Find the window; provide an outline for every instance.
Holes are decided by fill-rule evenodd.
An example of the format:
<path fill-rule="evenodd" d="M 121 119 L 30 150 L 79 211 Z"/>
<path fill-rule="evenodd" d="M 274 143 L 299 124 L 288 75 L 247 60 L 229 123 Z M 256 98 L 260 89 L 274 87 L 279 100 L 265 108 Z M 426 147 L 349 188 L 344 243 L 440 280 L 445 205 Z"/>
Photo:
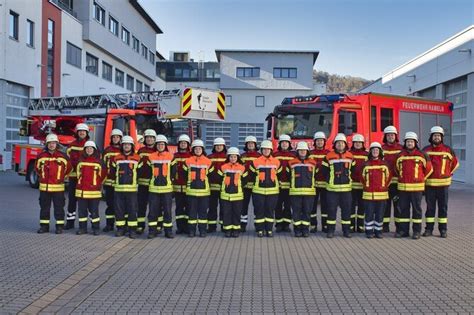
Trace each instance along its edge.
<path fill-rule="evenodd" d="M 71 65 L 81 68 L 82 66 L 82 50 L 69 42 L 67 42 L 67 51 L 66 62 Z"/>
<path fill-rule="evenodd" d="M 225 98 L 225 102 L 227 107 L 231 107 L 232 105 L 232 96 L 230 95 L 226 95 Z"/>
<path fill-rule="evenodd" d="M 146 92 L 150 91 L 150 86 L 146 84 L 144 86 L 144 91 Z"/>
<path fill-rule="evenodd" d="M 26 42 L 28 46 L 33 47 L 34 47 L 34 22 L 30 21 L 32 20 L 27 20 L 27 25 L 26 29 L 27 33 L 27 37 Z"/>
<path fill-rule="evenodd" d="M 127 74 L 126 88 L 131 91 L 134 91 L 134 77 L 131 76 Z"/>
<path fill-rule="evenodd" d="M 236 76 L 239 77 L 260 77 L 260 68 L 258 67 L 237 67 Z"/>
<path fill-rule="evenodd" d="M 48 29 L 47 42 L 47 49 L 48 47 L 47 54 L 47 96 L 49 97 L 54 96 L 54 61 L 55 57 L 54 52 L 55 27 L 55 22 L 48 19 L 48 23 L 47 25 Z"/>
<path fill-rule="evenodd" d="M 120 70 L 116 69 L 115 70 L 115 84 L 121 87 L 125 86 L 124 85 L 124 72 Z"/>
<path fill-rule="evenodd" d="M 387 108 L 381 108 L 381 130 L 382 130 L 388 126 L 393 125 L 393 109 Z"/>
<path fill-rule="evenodd" d="M 138 53 L 139 53 L 140 45 L 140 41 L 134 36 L 132 36 L 133 40 L 133 50 Z"/>
<path fill-rule="evenodd" d="M 263 96 L 256 96 L 255 99 L 255 106 L 258 107 L 264 107 L 265 105 L 265 97 Z"/>
<path fill-rule="evenodd" d="M 122 35 L 121 33 L 122 40 L 125 44 L 130 45 L 130 33 L 126 28 L 122 27 Z"/>
<path fill-rule="evenodd" d="M 177 68 L 176 67 L 174 76 L 177 78 L 182 78 L 183 76 L 183 69 Z"/>
<path fill-rule="evenodd" d="M 97 75 L 98 75 L 98 58 L 88 53 L 86 53 L 86 71 L 92 74 Z"/>
<path fill-rule="evenodd" d="M 109 16 L 109 28 L 110 32 L 111 32 L 116 36 L 118 36 L 118 32 L 119 28 L 118 21 L 113 18 L 114 17 Z"/>
<path fill-rule="evenodd" d="M 99 5 L 95 2 L 94 1 L 93 7 L 94 13 L 93 11 L 94 19 L 97 21 L 104 26 L 105 26 L 105 10 Z"/>
<path fill-rule="evenodd" d="M 143 43 L 141 46 L 142 52 L 142 56 L 146 59 L 148 59 L 148 49 Z"/>
<path fill-rule="evenodd" d="M 102 64 L 102 78 L 108 81 L 112 82 L 112 66 L 109 64 L 103 61 Z"/>
<path fill-rule="evenodd" d="M 220 78 L 220 76 L 219 69 L 206 69 L 206 78 L 210 78 L 208 79 L 215 78 Z"/>
<path fill-rule="evenodd" d="M 149 60 L 151 64 L 154 64 L 155 62 L 155 55 L 150 49 L 149 54 Z"/>
<path fill-rule="evenodd" d="M 343 133 L 347 136 L 357 132 L 357 116 L 356 112 L 350 111 L 341 110 L 339 113 L 338 131 L 339 133 Z"/>
<path fill-rule="evenodd" d="M 190 70 L 188 69 L 183 69 L 182 72 L 182 77 L 185 78 L 190 78 Z"/>
<path fill-rule="evenodd" d="M 16 13 L 12 11 L 10 11 L 9 22 L 9 37 L 13 39 L 18 40 L 19 36 L 19 27 L 18 23 L 19 19 L 19 15 Z"/>
<path fill-rule="evenodd" d="M 377 107 L 375 106 L 371 106 L 371 130 L 372 132 L 376 132 L 377 130 L 377 124 L 376 126 L 377 120 Z"/>
<path fill-rule="evenodd" d="M 136 89 L 134 90 L 139 91 L 141 91 L 139 92 L 143 91 L 143 83 L 141 81 L 137 80 L 136 81 Z"/>
<path fill-rule="evenodd" d="M 276 78 L 297 78 L 297 69 L 295 68 L 273 68 L 273 77 Z"/>

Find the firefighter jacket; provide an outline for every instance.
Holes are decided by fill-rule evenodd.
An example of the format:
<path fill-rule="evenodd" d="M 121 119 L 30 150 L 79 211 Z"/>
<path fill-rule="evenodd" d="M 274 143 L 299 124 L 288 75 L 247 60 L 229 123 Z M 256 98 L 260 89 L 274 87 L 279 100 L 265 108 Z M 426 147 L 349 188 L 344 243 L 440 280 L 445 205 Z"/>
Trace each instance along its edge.
<path fill-rule="evenodd" d="M 359 150 L 355 149 L 351 149 L 350 152 L 351 152 L 353 156 L 354 164 L 353 168 L 351 172 L 352 185 L 352 189 L 363 189 L 363 186 L 361 182 L 361 175 L 362 167 L 367 160 L 368 158 L 368 152 L 363 149 Z"/>
<path fill-rule="evenodd" d="M 432 174 L 432 165 L 429 156 L 416 148 L 412 150 L 403 149 L 396 160 L 396 172 L 398 175 L 398 190 L 403 191 L 424 191 L 426 179 Z"/>
<path fill-rule="evenodd" d="M 138 192 L 138 184 L 137 180 L 138 176 L 138 171 L 141 166 L 140 160 L 140 156 L 132 151 L 130 154 L 126 155 L 123 153 L 121 153 L 112 159 L 112 170 L 114 174 L 114 190 L 117 192 Z"/>
<path fill-rule="evenodd" d="M 279 175 L 279 179 L 280 189 L 289 189 L 290 187 L 290 176 L 288 167 L 289 161 L 290 161 L 296 157 L 295 153 L 291 151 L 276 151 L 273 155 L 274 157 L 280 161 L 281 171 Z"/>
<path fill-rule="evenodd" d="M 68 157 L 63 153 L 57 150 L 51 153 L 46 149 L 37 156 L 35 168 L 39 178 L 39 190 L 46 192 L 63 192 L 65 188 L 64 182 L 66 176 L 72 171 L 72 165 L 70 162 Z"/>
<path fill-rule="evenodd" d="M 224 152 L 216 152 L 211 154 L 207 157 L 212 161 L 213 170 L 209 175 L 210 189 L 214 191 L 220 191 L 221 189 L 221 183 L 222 185 L 221 179 L 218 173 L 219 170 L 226 160 L 226 153 Z"/>
<path fill-rule="evenodd" d="M 147 164 L 143 164 L 138 171 L 138 184 L 144 186 L 148 186 L 151 178 L 151 167 Z M 152 153 L 156 152 L 157 151 L 154 145 L 152 148 L 145 146 L 138 150 L 138 155 L 142 158 L 148 156 Z"/>
<path fill-rule="evenodd" d="M 351 170 L 354 164 L 352 155 L 350 152 L 346 151 L 339 153 L 335 151 L 332 151 L 327 154 L 322 163 L 322 172 L 324 173 L 324 177 L 326 181 L 326 190 L 334 192 L 344 192 L 351 191 L 352 189 Z"/>
<path fill-rule="evenodd" d="M 263 195 L 268 195 L 279 194 L 279 179 L 278 177 L 282 170 L 280 165 L 280 161 L 272 156 L 266 157 L 263 155 L 253 161 L 250 167 L 250 171 L 255 174 L 255 180 L 252 192 Z"/>
<path fill-rule="evenodd" d="M 306 159 L 295 158 L 288 162 L 288 167 L 290 175 L 290 185 L 289 194 L 301 196 L 306 195 L 310 195 L 314 196 L 316 193 L 315 175 L 317 171 L 315 159 L 308 158 Z"/>
<path fill-rule="evenodd" d="M 179 152 L 179 151 L 174 153 L 174 157 L 171 166 L 172 175 L 173 191 L 176 192 L 185 193 L 186 191 L 187 177 L 187 173 L 184 169 L 185 160 L 193 155 L 189 151 Z"/>
<path fill-rule="evenodd" d="M 90 156 L 83 154 L 80 159 L 77 166 L 76 170 L 77 176 L 77 184 L 75 194 L 77 198 L 91 199 L 100 198 L 102 197 L 102 184 L 107 175 L 107 170 L 104 165 L 98 153 Z"/>
<path fill-rule="evenodd" d="M 210 186 L 208 178 L 209 173 L 213 171 L 212 163 L 210 159 L 203 155 L 199 156 L 195 156 L 193 155 L 185 160 L 184 169 L 187 173 L 187 179 L 186 194 L 189 196 L 197 196 L 197 197 L 210 195 Z"/>
<path fill-rule="evenodd" d="M 146 162 L 151 169 L 151 176 L 149 184 L 149 192 L 156 193 L 171 193 L 173 189 L 171 177 L 171 165 L 173 158 L 173 154 L 167 151 L 160 152 L 156 152 L 152 153 L 148 156 L 143 157 L 142 160 L 143 166 Z"/>
<path fill-rule="evenodd" d="M 326 186 L 326 181 L 324 175 L 324 174 L 321 170 L 322 166 L 322 162 L 326 156 L 330 151 L 324 148 L 320 150 L 318 149 L 313 149 L 310 153 L 310 158 L 312 158 L 316 163 L 317 172 L 316 173 L 315 184 L 317 188 L 325 188 Z"/>
<path fill-rule="evenodd" d="M 218 175 L 220 176 L 221 180 L 221 187 L 220 198 L 227 201 L 232 201 L 243 200 L 244 197 L 243 192 L 244 181 L 248 174 L 246 170 L 245 166 L 239 163 L 231 163 L 229 162 L 222 165 L 218 171 Z"/>
<path fill-rule="evenodd" d="M 255 181 L 255 175 L 254 173 L 249 171 L 251 163 L 257 158 L 261 156 L 261 153 L 257 151 L 246 151 L 248 152 L 244 152 L 241 156 L 241 159 L 244 163 L 244 165 L 248 174 L 244 188 L 248 189 L 252 189 Z"/>
<path fill-rule="evenodd" d="M 106 186 L 112 186 L 114 181 L 114 175 L 112 171 L 111 173 L 111 169 L 112 165 L 111 165 L 113 157 L 117 156 L 120 152 L 120 146 L 116 146 L 110 145 L 104 150 L 102 159 L 105 167 L 107 171 L 107 175 L 105 180 L 103 184 Z"/>
<path fill-rule="evenodd" d="M 74 178 L 77 177 L 76 171 L 77 165 L 81 156 L 83 152 L 83 148 L 86 141 L 88 141 L 88 137 L 85 137 L 87 138 L 81 140 L 77 139 L 70 143 L 67 149 L 66 148 L 66 153 L 72 165 L 72 170 L 70 174 L 69 175 L 70 178 Z"/>
<path fill-rule="evenodd" d="M 384 160 L 388 163 L 391 172 L 393 176 L 392 177 L 391 183 L 393 184 L 398 182 L 398 178 L 396 172 L 396 165 L 395 165 L 397 158 L 399 154 L 403 148 L 404 147 L 397 142 L 396 142 L 393 144 L 384 143 L 382 146 L 384 156 Z"/>
<path fill-rule="evenodd" d="M 365 200 L 387 200 L 389 197 L 388 191 L 391 181 L 392 173 L 391 173 L 389 164 L 385 161 L 380 159 L 373 159 L 369 160 L 362 165 L 360 177 L 361 182 L 363 187 L 363 191 L 362 198 Z"/>
<path fill-rule="evenodd" d="M 433 171 L 431 175 L 427 178 L 426 182 L 426 186 L 445 187 L 450 185 L 452 176 L 454 172 L 459 166 L 459 164 L 454 152 L 450 147 L 445 145 L 442 143 L 437 146 L 430 145 L 424 148 L 423 150 L 430 158 L 432 165 Z"/>

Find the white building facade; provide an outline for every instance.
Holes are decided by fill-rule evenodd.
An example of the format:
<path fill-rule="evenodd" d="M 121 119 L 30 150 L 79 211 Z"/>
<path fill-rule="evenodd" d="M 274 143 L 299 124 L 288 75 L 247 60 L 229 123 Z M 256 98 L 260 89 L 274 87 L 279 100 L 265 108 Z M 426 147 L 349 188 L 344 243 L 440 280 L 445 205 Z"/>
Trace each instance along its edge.
<path fill-rule="evenodd" d="M 413 95 L 423 97 L 447 100 L 453 102 L 452 146 L 460 162 L 460 166 L 453 179 L 471 184 L 474 184 L 474 89 L 474 24 L 467 28 L 441 43 L 381 77 L 373 83 L 363 88 L 360 92 L 378 92 L 402 95 Z"/>

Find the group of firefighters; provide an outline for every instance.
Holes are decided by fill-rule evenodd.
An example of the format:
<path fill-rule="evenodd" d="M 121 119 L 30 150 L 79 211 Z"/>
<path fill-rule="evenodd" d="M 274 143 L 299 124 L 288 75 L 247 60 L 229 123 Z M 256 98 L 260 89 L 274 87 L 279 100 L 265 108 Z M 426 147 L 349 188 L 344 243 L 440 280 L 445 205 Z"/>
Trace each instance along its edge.
<path fill-rule="evenodd" d="M 318 231 L 317 208 L 320 203 L 320 229 L 330 238 L 334 237 L 337 209 L 341 208 L 341 221 L 343 236 L 349 238 L 353 232 L 365 232 L 368 238 L 383 238 L 383 232 L 388 232 L 393 210 L 397 238 L 408 237 L 411 223 L 413 240 L 421 237 L 422 214 L 421 201 L 424 192 L 427 205 L 425 216 L 426 227 L 423 236 L 432 236 L 438 207 L 437 219 L 440 237 L 447 238 L 447 213 L 448 191 L 453 173 L 459 165 L 451 148 L 443 143 L 444 129 L 438 126 L 432 127 L 428 146 L 421 150 L 416 132 L 406 132 L 402 146 L 399 142 L 397 129 L 391 125 L 384 129 L 383 144 L 371 142 L 368 152 L 364 146 L 365 140 L 361 134 L 353 134 L 351 149 L 344 134 L 336 134 L 331 151 L 326 149 L 327 138 L 323 132 L 315 132 L 313 151 L 304 140 L 296 144 L 296 151 L 292 149 L 289 135 L 281 135 L 276 151 L 270 140 L 263 140 L 258 148 L 256 136 L 246 137 L 242 155 L 237 147 L 227 148 L 224 138 L 214 139 L 212 153 L 207 156 L 203 140 L 192 140 L 186 135 L 179 136 L 176 154 L 169 153 L 167 138 L 151 129 L 145 130 L 143 147 L 136 151 L 133 138 L 116 129 L 112 130 L 110 144 L 101 154 L 94 142 L 89 140 L 89 127 L 82 123 L 76 126 L 76 139 L 68 147 L 66 153 L 60 152 L 58 135 L 52 134 L 47 135 L 45 150 L 37 157 L 36 170 L 40 180 L 40 233 L 49 232 L 50 208 L 53 203 L 57 234 L 75 227 L 76 214 L 79 222 L 78 235 L 86 234 L 89 220 L 94 236 L 100 233 L 99 203 L 104 189 L 106 203 L 104 232 L 115 231 L 115 235 L 134 238 L 143 233 L 148 222 L 148 238 L 154 238 L 164 230 L 165 238 L 173 238 L 172 199 L 175 199 L 176 233 L 203 237 L 216 231 L 219 224 L 226 237 L 237 237 L 247 228 L 250 199 L 253 203 L 255 228 L 258 237 L 272 237 L 274 226 L 277 232 L 290 232 L 290 224 L 296 237 L 306 237 Z M 68 177 L 68 204 L 65 222 L 65 181 Z"/>

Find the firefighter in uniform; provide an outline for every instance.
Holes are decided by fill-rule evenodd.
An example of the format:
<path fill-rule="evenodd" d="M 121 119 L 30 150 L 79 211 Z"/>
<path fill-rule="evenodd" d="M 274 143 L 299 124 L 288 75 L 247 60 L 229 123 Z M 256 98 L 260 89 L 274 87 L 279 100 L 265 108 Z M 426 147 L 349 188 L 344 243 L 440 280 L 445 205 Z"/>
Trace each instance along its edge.
<path fill-rule="evenodd" d="M 246 180 L 246 184 L 244 185 L 243 192 L 244 196 L 241 217 L 240 222 L 241 228 L 241 232 L 245 232 L 247 227 L 248 219 L 248 212 L 249 206 L 251 199 L 253 186 L 255 181 L 255 174 L 249 171 L 250 166 L 253 161 L 257 158 L 261 156 L 261 154 L 258 150 L 257 143 L 257 138 L 254 136 L 247 136 L 245 139 L 245 143 L 244 152 L 241 156 L 241 159 L 245 166 L 248 173 Z"/>
<path fill-rule="evenodd" d="M 363 164 L 361 171 L 360 178 L 363 188 L 362 198 L 364 203 L 365 217 L 364 227 L 367 238 L 383 238 L 383 217 L 385 209 L 385 204 L 389 197 L 388 192 L 391 180 L 391 174 L 390 167 L 386 161 L 384 161 L 383 153 L 381 144 L 377 142 L 373 142 L 370 146 L 368 157 L 368 161 Z"/>
<path fill-rule="evenodd" d="M 125 229 L 127 224 L 130 239 L 136 237 L 138 203 L 137 198 L 138 185 L 137 181 L 138 169 L 141 167 L 140 162 L 140 156 L 135 153 L 135 145 L 132 137 L 128 136 L 123 136 L 121 143 L 121 153 L 112 159 L 112 169 L 114 173 L 114 196 L 115 218 L 116 230 L 115 235 L 119 237 L 125 235 Z"/>
<path fill-rule="evenodd" d="M 78 200 L 79 222 L 79 228 L 76 234 L 78 235 L 87 234 L 87 222 L 90 215 L 93 235 L 99 235 L 100 227 L 99 205 L 102 195 L 102 184 L 107 174 L 107 171 L 102 161 L 96 145 L 94 141 L 87 141 L 84 145 L 84 151 L 78 163 L 76 171 L 77 175 L 76 197 Z"/>
<path fill-rule="evenodd" d="M 362 198 L 362 194 L 363 188 L 360 177 L 361 171 L 363 165 L 367 160 L 368 153 L 365 148 L 364 144 L 365 140 L 363 136 L 359 134 L 355 134 L 352 138 L 352 146 L 350 151 L 353 155 L 354 163 L 353 171 L 351 172 L 352 182 L 352 196 L 351 219 L 351 232 L 364 232 L 364 203 Z"/>
<path fill-rule="evenodd" d="M 432 172 L 432 166 L 429 156 L 421 151 L 418 147 L 418 138 L 416 133 L 412 132 L 406 132 L 404 140 L 404 146 L 396 161 L 396 172 L 398 176 L 399 204 L 400 209 L 399 224 L 399 230 L 394 237 L 400 238 L 409 236 L 410 221 L 412 223 L 413 234 L 412 239 L 419 239 L 421 230 L 422 216 L 421 201 L 423 192 L 425 188 L 425 182 Z"/>
<path fill-rule="evenodd" d="M 297 145 L 297 157 L 290 161 L 288 166 L 290 173 L 290 187 L 289 192 L 291 200 L 291 204 L 293 220 L 293 228 L 295 237 L 308 237 L 310 228 L 310 218 L 316 193 L 315 179 L 316 169 L 316 162 L 309 157 L 309 148 L 307 142 L 299 142 Z"/>
<path fill-rule="evenodd" d="M 239 158 L 240 153 L 237 147 L 231 147 L 227 152 L 228 157 L 225 162 L 218 171 L 218 173 L 221 178 L 220 204 L 223 216 L 223 229 L 225 233 L 225 237 L 239 237 L 240 229 L 240 220 L 244 196 L 243 191 L 244 181 L 248 174 L 245 167 Z"/>
<path fill-rule="evenodd" d="M 211 192 L 209 199 L 208 224 L 208 233 L 212 233 L 216 231 L 218 220 L 218 213 L 219 215 L 219 222 L 222 227 L 222 212 L 217 210 L 220 209 L 219 199 L 221 187 L 221 182 L 220 177 L 217 172 L 220 168 L 226 161 L 227 151 L 225 141 L 223 138 L 216 138 L 213 142 L 213 146 L 212 153 L 207 157 L 212 161 L 213 171 L 209 175 L 210 188 Z"/>
<path fill-rule="evenodd" d="M 426 181 L 425 195 L 426 199 L 427 207 L 425 214 L 426 227 L 423 236 L 432 236 L 436 213 L 436 202 L 438 205 L 438 228 L 442 238 L 447 238 L 447 222 L 448 200 L 448 190 L 451 183 L 451 178 L 454 172 L 459 166 L 458 161 L 453 150 L 448 146 L 443 143 L 444 131 L 442 127 L 438 126 L 431 127 L 429 143 L 431 144 L 426 147 L 422 150 L 430 157 L 432 164 L 433 172 Z"/>
<path fill-rule="evenodd" d="M 350 221 L 351 203 L 352 195 L 351 170 L 353 166 L 353 156 L 347 149 L 347 140 L 344 134 L 340 133 L 334 138 L 333 145 L 333 151 L 327 154 L 322 163 L 322 170 L 326 180 L 328 216 L 327 223 L 327 238 L 333 238 L 336 224 L 336 215 L 338 205 L 341 209 L 341 221 L 344 238 L 351 238 L 350 229 L 351 219 Z"/>
<path fill-rule="evenodd" d="M 384 134 L 382 148 L 385 161 L 389 164 L 392 176 L 391 183 L 389 189 L 389 200 L 385 203 L 384 219 L 383 232 L 390 232 L 391 209 L 393 204 L 393 214 L 395 223 L 396 231 L 398 231 L 398 219 L 400 211 L 398 204 L 399 197 L 397 184 L 398 180 L 395 169 L 395 163 L 397 158 L 403 147 L 399 142 L 397 129 L 393 126 L 387 126 L 384 130 Z"/>
<path fill-rule="evenodd" d="M 151 176 L 151 169 L 148 164 L 143 164 L 138 171 L 138 210 L 137 219 L 138 225 L 137 230 L 137 234 L 142 234 L 145 228 L 145 224 L 147 212 L 148 203 L 149 199 L 149 184 Z M 151 129 L 146 129 L 143 134 L 144 138 L 144 146 L 138 150 L 138 154 L 141 158 L 146 157 L 152 153 L 156 152 L 156 134 L 155 130 Z M 158 219 L 157 234 L 161 233 L 161 228 L 163 217 L 159 217 Z"/>
<path fill-rule="evenodd" d="M 183 168 L 185 160 L 191 156 L 190 149 L 191 141 L 188 135 L 183 134 L 178 137 L 178 147 L 176 152 L 175 152 L 171 167 L 172 169 L 172 176 L 174 197 L 176 205 L 175 214 L 177 229 L 176 234 L 187 234 L 188 216 L 188 210 L 186 198 L 186 184 L 187 180 L 186 173 Z"/>
<path fill-rule="evenodd" d="M 37 232 L 40 234 L 49 232 L 50 214 L 51 203 L 53 203 L 55 222 L 56 220 L 56 228 L 55 233 L 60 235 L 63 231 L 64 221 L 65 212 L 64 214 L 65 198 L 64 194 L 65 186 L 65 177 L 69 174 L 72 169 L 72 165 L 66 155 L 58 150 L 59 140 L 56 134 L 49 134 L 46 138 L 46 145 L 44 150 L 37 157 L 35 165 L 35 170 L 39 178 L 39 187 L 40 195 L 39 199 L 40 209 L 40 227 Z"/>
<path fill-rule="evenodd" d="M 291 137 L 283 133 L 279 138 L 279 145 L 277 151 L 272 155 L 280 161 L 281 171 L 279 175 L 280 183 L 280 190 L 275 211 L 276 232 L 290 232 L 289 226 L 292 222 L 292 218 L 290 200 L 289 194 L 290 182 L 288 165 L 290 160 L 295 159 L 295 154 L 291 150 Z"/>
<path fill-rule="evenodd" d="M 325 133 L 320 131 L 315 133 L 313 138 L 314 142 L 314 149 L 310 152 L 310 156 L 316 163 L 316 167 L 317 169 L 315 182 L 316 188 L 316 193 L 311 214 L 311 233 L 316 233 L 317 231 L 318 220 L 317 219 L 317 214 L 318 200 L 320 204 L 321 227 L 323 233 L 327 233 L 327 227 L 326 223 L 327 219 L 326 183 L 323 172 L 320 171 L 322 162 L 325 157 L 329 152 L 329 150 L 325 148 L 327 139 Z"/>
<path fill-rule="evenodd" d="M 103 184 L 104 187 L 105 197 L 107 207 L 105 211 L 106 225 L 103 229 L 104 232 L 109 232 L 114 230 L 115 217 L 114 204 L 114 194 L 113 181 L 114 183 L 113 175 L 114 175 L 111 171 L 111 162 L 113 158 L 120 153 L 120 144 L 123 134 L 121 130 L 117 129 L 113 129 L 111 132 L 111 141 L 109 146 L 104 150 L 103 155 L 103 162 L 105 167 L 107 171 L 107 176 Z"/>
<path fill-rule="evenodd" d="M 157 231 L 158 218 L 163 216 L 163 226 L 166 238 L 173 239 L 172 226 L 172 196 L 173 188 L 171 178 L 171 165 L 173 158 L 173 154 L 170 153 L 167 148 L 168 140 L 164 135 L 156 135 L 156 143 L 157 151 L 149 155 L 142 158 L 142 164 L 147 163 L 151 170 L 151 178 L 149 184 L 149 209 L 148 221 L 149 231 L 148 238 L 150 239 L 156 237 Z"/>
<path fill-rule="evenodd" d="M 278 200 L 279 188 L 279 180 L 278 176 L 281 171 L 280 161 L 271 155 L 273 148 L 271 141 L 267 140 L 263 140 L 260 147 L 262 155 L 253 161 L 250 167 L 250 171 L 255 174 L 255 181 L 252 192 L 252 197 L 254 208 L 254 212 L 255 218 L 254 222 L 258 237 L 263 237 L 265 233 L 267 237 L 273 237 L 274 211 Z"/>
<path fill-rule="evenodd" d="M 77 177 L 76 170 L 79 159 L 83 151 L 83 147 L 85 142 L 89 140 L 89 127 L 83 123 L 78 123 L 75 128 L 76 135 L 75 136 L 76 139 L 67 147 L 66 153 L 70 160 L 73 169 L 69 175 L 68 190 L 68 203 L 65 230 L 74 229 L 75 220 L 76 218 L 77 200 L 75 196 L 75 192 L 77 183 Z"/>
<path fill-rule="evenodd" d="M 211 160 L 206 157 L 204 149 L 204 141 L 197 139 L 192 142 L 191 149 L 193 155 L 185 160 L 184 169 L 187 173 L 187 183 L 186 190 L 188 210 L 188 233 L 189 237 L 194 237 L 196 233 L 196 226 L 198 226 L 199 234 L 200 237 L 206 237 L 207 231 L 207 212 L 209 205 L 210 186 L 208 178 L 209 174 L 213 171 Z"/>

